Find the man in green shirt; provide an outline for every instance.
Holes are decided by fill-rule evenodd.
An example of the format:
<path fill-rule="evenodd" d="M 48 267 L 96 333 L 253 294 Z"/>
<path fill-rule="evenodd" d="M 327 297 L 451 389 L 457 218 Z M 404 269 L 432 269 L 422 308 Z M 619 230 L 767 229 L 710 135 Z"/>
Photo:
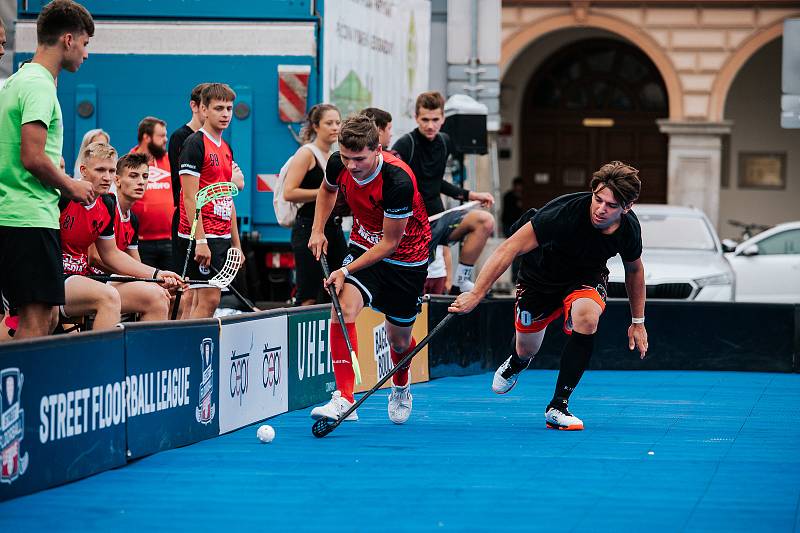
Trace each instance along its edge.
<path fill-rule="evenodd" d="M 64 304 L 63 264 L 59 233 L 59 213 L 58 203 L 60 195 L 87 204 L 93 203 L 95 195 L 89 182 L 73 180 L 58 168 L 63 144 L 63 127 L 61 111 L 56 92 L 56 80 L 62 68 L 74 73 L 88 56 L 86 47 L 94 31 L 94 23 L 90 14 L 83 6 L 71 0 L 55 0 L 43 8 L 37 20 L 37 49 L 31 62 L 24 65 L 7 80 L 0 91 L 0 176 L 0 292 L 20 318 L 15 339 L 48 335 L 53 331 L 58 319 L 57 307 Z"/>

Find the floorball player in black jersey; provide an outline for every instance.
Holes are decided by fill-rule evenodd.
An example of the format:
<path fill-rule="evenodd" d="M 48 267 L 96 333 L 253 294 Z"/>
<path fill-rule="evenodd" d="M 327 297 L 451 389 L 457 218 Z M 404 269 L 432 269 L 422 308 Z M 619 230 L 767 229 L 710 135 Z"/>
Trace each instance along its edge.
<path fill-rule="evenodd" d="M 647 334 L 644 324 L 645 288 L 640 223 L 631 209 L 639 195 L 641 183 L 636 169 L 617 160 L 603 166 L 593 175 L 590 192 L 570 194 L 556 198 L 537 211 L 531 209 L 518 223 L 519 228 L 494 252 L 480 272 L 473 290 L 460 294 L 449 308 L 450 312 L 467 313 L 474 309 L 492 285 L 518 255 L 523 257 L 518 279 L 515 309 L 515 339 L 510 356 L 494 374 L 492 389 L 499 394 L 505 394 L 513 388 L 521 372 L 526 369 L 540 348 L 547 325 L 564 313 L 564 330 L 570 337 L 563 350 L 555 392 L 545 411 L 546 426 L 553 429 L 583 430 L 583 422 L 568 411 L 568 401 L 590 361 L 598 323 L 605 306 L 608 272 L 605 261 L 619 253 L 625 266 L 625 283 L 630 302 L 632 322 L 628 329 L 629 349 L 636 348 L 644 359 L 648 348 Z"/>

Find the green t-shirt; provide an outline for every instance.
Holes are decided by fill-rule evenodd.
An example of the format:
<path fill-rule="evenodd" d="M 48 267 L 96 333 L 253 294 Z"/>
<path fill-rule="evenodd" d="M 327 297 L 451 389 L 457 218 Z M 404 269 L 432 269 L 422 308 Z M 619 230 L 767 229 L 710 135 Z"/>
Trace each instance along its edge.
<path fill-rule="evenodd" d="M 29 63 L 24 65 L 6 81 L 0 92 L 0 226 L 22 227 L 59 228 L 59 214 L 58 203 L 60 194 L 58 190 L 42 183 L 22 166 L 20 151 L 22 125 L 37 121 L 46 125 L 48 130 L 45 151 L 56 167 L 59 165 L 63 143 L 63 127 L 61 110 L 58 100 L 54 78 L 46 68 L 36 63 Z"/>

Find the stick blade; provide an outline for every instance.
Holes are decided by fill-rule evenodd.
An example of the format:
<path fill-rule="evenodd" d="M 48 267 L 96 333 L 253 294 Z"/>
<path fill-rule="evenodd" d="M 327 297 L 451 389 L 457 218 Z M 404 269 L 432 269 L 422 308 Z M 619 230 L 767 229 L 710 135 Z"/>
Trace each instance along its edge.
<path fill-rule="evenodd" d="M 315 437 L 319 438 L 323 438 L 335 429 L 336 425 L 326 418 L 321 418 L 315 422 L 312 427 L 312 433 Z"/>

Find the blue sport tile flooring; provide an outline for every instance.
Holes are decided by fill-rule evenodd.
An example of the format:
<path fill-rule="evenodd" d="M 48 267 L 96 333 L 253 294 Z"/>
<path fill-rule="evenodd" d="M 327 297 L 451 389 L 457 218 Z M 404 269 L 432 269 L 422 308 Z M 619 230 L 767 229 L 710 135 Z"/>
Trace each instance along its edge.
<path fill-rule="evenodd" d="M 198 444 L 153 455 L 116 470 L 0 505 L 0 526 L 12 526 L 14 531 L 165 531 L 439 531 L 796 531 L 800 525 L 800 375 L 732 372 L 588 371 L 570 403 L 573 413 L 583 418 L 586 428 L 583 432 L 563 432 L 545 429 L 543 411 L 555 384 L 555 371 L 528 370 L 512 392 L 500 397 L 490 391 L 491 374 L 442 379 L 413 387 L 414 409 L 410 423 L 397 427 L 386 418 L 386 391 L 378 392 L 359 409 L 360 422 L 346 422 L 324 439 L 313 438 L 308 410 L 285 414 L 270 420 L 278 435 L 272 444 L 262 444 L 255 438 L 256 426 Z"/>

